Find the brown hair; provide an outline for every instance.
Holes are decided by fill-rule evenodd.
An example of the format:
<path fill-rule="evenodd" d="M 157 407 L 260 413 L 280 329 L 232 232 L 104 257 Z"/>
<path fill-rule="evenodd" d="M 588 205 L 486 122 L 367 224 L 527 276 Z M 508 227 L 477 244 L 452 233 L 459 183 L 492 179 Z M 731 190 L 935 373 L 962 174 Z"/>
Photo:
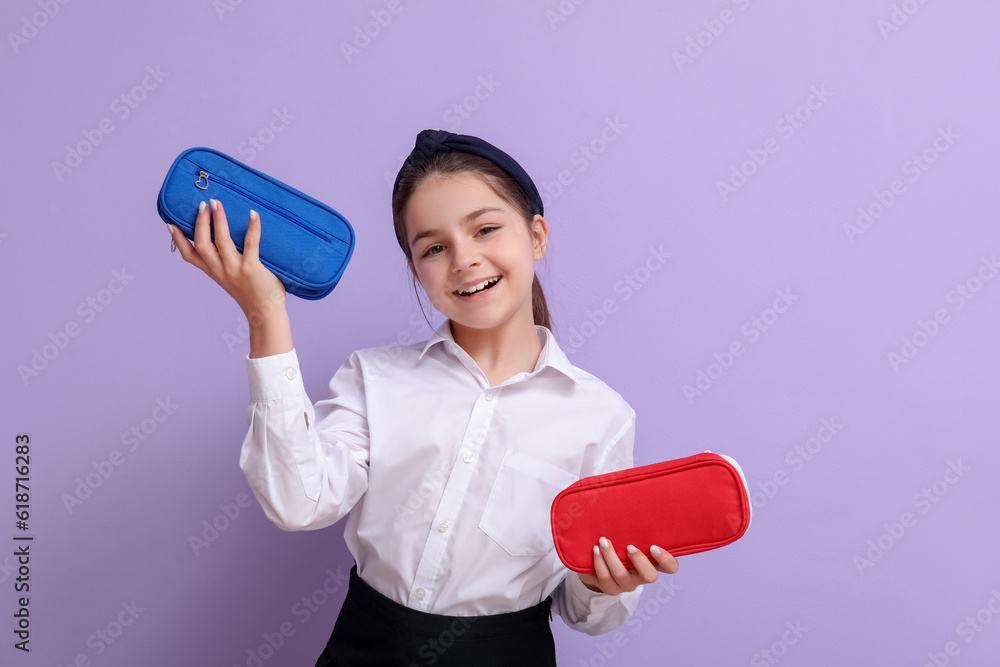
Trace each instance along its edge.
<path fill-rule="evenodd" d="M 399 188 L 392 200 L 392 216 L 397 239 L 403 239 L 403 250 L 407 260 L 412 262 L 411 250 L 406 239 L 403 211 L 416 188 L 428 177 L 466 172 L 479 176 L 500 197 L 520 213 L 530 229 L 534 214 L 531 204 L 521 188 L 504 170 L 491 161 L 472 154 L 452 150 L 436 153 L 426 161 L 408 169 L 400 180 Z M 532 284 L 532 307 L 534 323 L 551 329 L 551 319 L 541 285 L 536 274 Z M 415 274 L 411 273 L 415 294 L 417 281 Z"/>

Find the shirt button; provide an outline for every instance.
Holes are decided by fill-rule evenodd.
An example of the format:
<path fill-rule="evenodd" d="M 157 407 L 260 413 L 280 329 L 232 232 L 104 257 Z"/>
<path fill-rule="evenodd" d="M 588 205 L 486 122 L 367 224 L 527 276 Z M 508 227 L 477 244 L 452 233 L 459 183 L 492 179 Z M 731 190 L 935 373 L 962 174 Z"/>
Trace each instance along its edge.
<path fill-rule="evenodd" d="M 446 532 L 449 527 L 449 522 L 445 520 L 446 521 L 441 521 L 438 526 L 439 533 L 440 532 Z"/>
<path fill-rule="evenodd" d="M 464 462 L 468 463 L 472 462 L 472 461 L 474 457 L 473 453 L 467 450 L 463 453 L 462 458 Z"/>
<path fill-rule="evenodd" d="M 420 587 L 418 587 L 415 592 L 414 594 L 417 599 L 421 599 L 421 600 L 426 596 L 426 592 L 424 588 Z"/>
<path fill-rule="evenodd" d="M 294 380 L 297 375 L 297 370 L 293 367 L 291 367 L 286 370 L 285 375 L 288 380 Z"/>
<path fill-rule="evenodd" d="M 485 399 L 488 401 L 492 401 L 494 397 L 494 393 L 490 391 L 486 391 L 485 394 Z"/>

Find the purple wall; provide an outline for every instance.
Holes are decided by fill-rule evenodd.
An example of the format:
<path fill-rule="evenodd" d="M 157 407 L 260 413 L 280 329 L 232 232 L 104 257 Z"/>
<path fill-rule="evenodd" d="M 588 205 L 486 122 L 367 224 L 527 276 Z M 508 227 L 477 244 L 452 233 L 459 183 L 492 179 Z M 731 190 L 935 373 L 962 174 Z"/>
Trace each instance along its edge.
<path fill-rule="evenodd" d="M 0 258 L 3 363 L 0 584 L 4 665 L 311 665 L 333 627 L 351 562 L 340 529 L 285 534 L 265 519 L 237 465 L 248 402 L 245 319 L 227 295 L 174 252 L 153 203 L 167 168 L 180 150 L 201 145 L 218 148 L 336 207 L 358 232 L 355 255 L 335 293 L 318 303 L 289 298 L 295 341 L 313 401 L 351 350 L 429 336 L 393 235 L 389 202 L 392 179 L 420 129 L 439 128 L 482 136 L 516 156 L 545 194 L 551 246 L 538 271 L 552 307 L 555 333 L 573 361 L 619 391 L 638 413 L 635 462 L 644 464 L 712 449 L 740 460 L 754 490 L 755 518 L 746 538 L 721 550 L 682 558 L 680 571 L 648 588 L 636 616 L 621 631 L 594 638 L 553 624 L 562 665 L 993 665 L 1000 650 L 1000 585 L 997 504 L 1000 290 L 996 175 L 1000 4 L 990 1 L 786 3 L 734 0 L 662 2 L 508 2 L 489 10 L 459 1 L 100 3 L 12 0 L 4 12 Z M 17 605 L 15 536 L 30 535 L 30 655 L 13 649 Z M 14 439 L 30 434 L 30 529 L 15 528 Z"/>

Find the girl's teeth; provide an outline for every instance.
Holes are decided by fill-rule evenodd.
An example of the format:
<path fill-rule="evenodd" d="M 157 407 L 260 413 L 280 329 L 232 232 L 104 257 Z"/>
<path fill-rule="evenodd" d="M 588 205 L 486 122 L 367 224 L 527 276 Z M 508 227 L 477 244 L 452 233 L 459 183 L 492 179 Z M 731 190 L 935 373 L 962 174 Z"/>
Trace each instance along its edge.
<path fill-rule="evenodd" d="M 471 295 L 482 291 L 486 288 L 491 286 L 497 282 L 498 282 L 498 278 L 495 278 L 484 281 L 476 286 L 474 286 L 471 290 L 458 292 L 463 295 Z"/>

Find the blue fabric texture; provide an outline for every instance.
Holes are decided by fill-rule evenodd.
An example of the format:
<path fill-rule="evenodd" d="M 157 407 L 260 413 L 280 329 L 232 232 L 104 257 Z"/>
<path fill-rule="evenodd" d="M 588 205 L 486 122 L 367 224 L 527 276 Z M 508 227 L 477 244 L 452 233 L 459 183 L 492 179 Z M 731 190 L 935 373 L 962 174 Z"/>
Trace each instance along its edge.
<path fill-rule="evenodd" d="M 339 282 L 352 255 L 355 242 L 354 229 L 340 213 L 315 199 L 214 149 L 197 147 L 185 150 L 177 157 L 167 173 L 157 198 L 157 210 L 164 222 L 178 226 L 188 239 L 193 240 L 195 223 L 200 203 L 211 198 L 222 202 L 233 243 L 242 254 L 251 209 L 258 211 L 261 220 L 260 261 L 283 282 L 288 293 L 309 300 L 319 299 L 329 294 Z"/>

